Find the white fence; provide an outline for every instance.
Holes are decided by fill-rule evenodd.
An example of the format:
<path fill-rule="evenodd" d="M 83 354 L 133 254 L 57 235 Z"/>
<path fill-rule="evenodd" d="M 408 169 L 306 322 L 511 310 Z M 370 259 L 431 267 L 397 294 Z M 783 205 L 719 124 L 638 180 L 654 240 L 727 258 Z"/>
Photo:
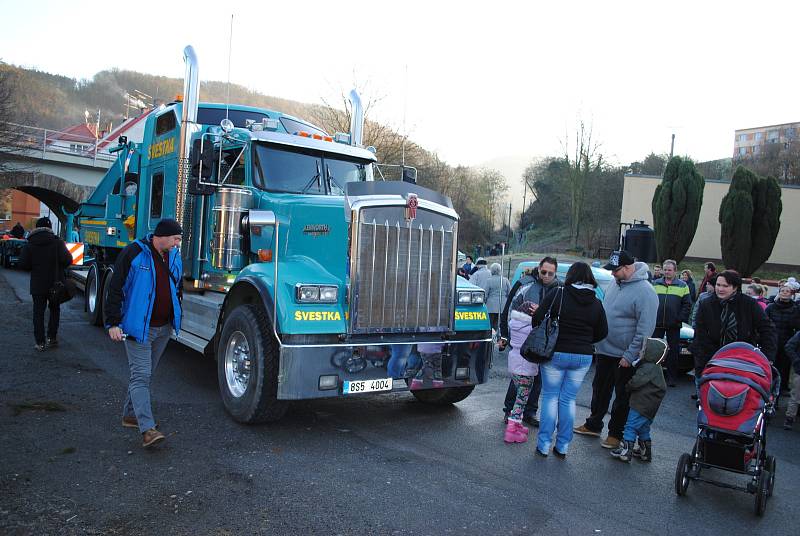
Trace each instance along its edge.
<path fill-rule="evenodd" d="M 43 159 L 47 158 L 49 154 L 67 155 L 88 160 L 95 164 L 98 160 L 107 162 L 116 160 L 116 155 L 109 153 L 109 149 L 116 147 L 116 143 L 94 137 L 77 135 L 58 130 L 48 129 L 8 122 L 0 122 L 0 152 L 23 155 L 27 157 L 34 157 L 38 155 Z"/>

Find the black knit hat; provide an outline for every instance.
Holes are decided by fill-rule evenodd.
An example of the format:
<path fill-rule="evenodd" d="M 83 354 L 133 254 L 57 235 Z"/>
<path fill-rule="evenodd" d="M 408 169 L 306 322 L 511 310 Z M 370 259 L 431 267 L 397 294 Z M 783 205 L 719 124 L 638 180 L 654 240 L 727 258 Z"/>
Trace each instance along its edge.
<path fill-rule="evenodd" d="M 37 220 L 36 225 L 37 228 L 45 227 L 48 228 L 52 228 L 52 224 L 50 219 L 46 217 L 42 217 Z"/>
<path fill-rule="evenodd" d="M 183 231 L 179 223 L 175 220 L 170 218 L 166 218 L 161 220 L 156 226 L 154 232 L 154 236 L 161 237 L 177 235 L 182 235 Z"/>

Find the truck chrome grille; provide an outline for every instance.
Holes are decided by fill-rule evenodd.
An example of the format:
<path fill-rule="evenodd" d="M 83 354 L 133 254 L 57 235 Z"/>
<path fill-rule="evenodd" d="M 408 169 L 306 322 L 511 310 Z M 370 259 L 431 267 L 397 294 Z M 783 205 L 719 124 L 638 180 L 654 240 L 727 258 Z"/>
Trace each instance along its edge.
<path fill-rule="evenodd" d="M 415 220 L 407 221 L 403 207 L 376 207 L 361 209 L 354 235 L 355 273 L 351 274 L 351 329 L 353 333 L 442 332 L 451 330 L 454 314 L 455 262 L 455 239 L 457 232 L 457 223 L 454 219 L 430 211 L 419 209 Z"/>

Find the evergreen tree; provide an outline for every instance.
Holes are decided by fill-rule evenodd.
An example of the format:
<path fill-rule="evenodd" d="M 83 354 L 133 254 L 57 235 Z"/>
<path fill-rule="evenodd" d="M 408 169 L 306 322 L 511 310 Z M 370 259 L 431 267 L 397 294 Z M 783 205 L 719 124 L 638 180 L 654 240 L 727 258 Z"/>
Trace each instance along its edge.
<path fill-rule="evenodd" d="M 728 194 L 723 198 L 720 208 L 719 219 L 721 226 L 721 247 L 723 261 L 726 267 L 739 271 L 742 276 L 749 277 L 769 258 L 774 247 L 780 226 L 780 216 L 782 211 L 781 192 L 780 187 L 773 177 L 762 178 L 743 166 L 738 166 L 733 176 Z"/>
<path fill-rule="evenodd" d="M 705 181 L 690 159 L 677 156 L 669 159 L 661 183 L 657 188 L 652 201 L 652 210 L 658 260 L 673 259 L 679 262 L 684 258 L 693 240 L 698 224 L 702 204 Z"/>

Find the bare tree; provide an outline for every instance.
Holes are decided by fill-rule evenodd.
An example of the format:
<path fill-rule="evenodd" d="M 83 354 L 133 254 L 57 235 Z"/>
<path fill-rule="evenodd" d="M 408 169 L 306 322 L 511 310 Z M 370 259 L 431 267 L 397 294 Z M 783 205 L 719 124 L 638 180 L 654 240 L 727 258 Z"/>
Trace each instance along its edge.
<path fill-rule="evenodd" d="M 4 63 L 0 61 L 0 147 L 0 174 L 7 172 L 9 163 L 7 154 L 14 151 L 20 146 L 21 138 L 21 134 L 20 130 L 14 123 L 16 109 L 14 100 L 15 92 L 15 81 L 12 70 Z"/>
<path fill-rule="evenodd" d="M 371 114 L 384 97 L 371 95 L 366 100 L 364 106 L 364 146 L 374 146 L 381 162 L 388 163 L 399 163 L 402 159 L 404 138 L 390 126 L 370 119 Z M 343 90 L 340 95 L 339 108 L 322 98 L 323 105 L 315 108 L 312 114 L 316 122 L 328 132 L 349 132 L 352 113 L 352 107 L 347 95 Z"/>
<path fill-rule="evenodd" d="M 568 142 L 564 144 L 564 158 L 569 164 L 569 172 L 567 176 L 567 181 L 570 198 L 570 234 L 573 247 L 577 248 L 584 212 L 585 195 L 591 175 L 600 171 L 603 163 L 603 156 L 599 152 L 599 145 L 592 139 L 592 125 L 587 126 L 583 120 L 579 120 L 575 136 L 574 152 L 572 155 Z"/>

